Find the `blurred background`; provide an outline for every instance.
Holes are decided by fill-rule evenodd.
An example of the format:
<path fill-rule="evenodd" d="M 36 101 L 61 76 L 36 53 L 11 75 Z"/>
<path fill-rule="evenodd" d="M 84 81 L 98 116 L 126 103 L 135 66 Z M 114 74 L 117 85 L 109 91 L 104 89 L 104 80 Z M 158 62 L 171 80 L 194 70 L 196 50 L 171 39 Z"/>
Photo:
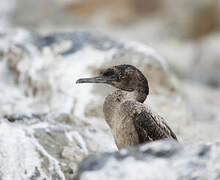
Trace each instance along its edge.
<path fill-rule="evenodd" d="M 150 86 L 150 94 L 145 103 L 150 106 L 152 110 L 163 116 L 176 134 L 181 143 L 209 143 L 219 141 L 220 135 L 220 0 L 67 0 L 1 0 L 0 5 L 0 117 L 5 117 L 0 119 L 0 152 L 4 156 L 0 156 L 0 174 L 7 176 L 14 175 L 12 179 L 26 179 L 23 177 L 38 177 L 39 172 L 47 177 L 70 177 L 74 175 L 81 160 L 89 154 L 117 150 L 111 133 L 103 117 L 102 107 L 105 96 L 113 90 L 109 87 L 92 85 L 81 86 L 74 83 L 78 78 L 94 76 L 101 72 L 104 68 L 118 64 L 127 63 L 135 65 L 147 76 Z M 35 171 L 37 166 L 40 171 Z"/>
<path fill-rule="evenodd" d="M 192 119 L 203 122 L 201 126 L 203 133 L 206 131 L 206 126 L 211 126 L 207 129 L 213 130 L 213 135 L 204 135 L 203 139 L 210 139 L 214 140 L 220 127 L 216 126 L 220 121 L 220 54 L 220 0 L 183 0 L 179 1 L 167 0 L 36 0 L 3 0 L 0 6 L 0 29 L 20 27 L 37 34 L 44 35 L 52 34 L 58 32 L 72 32 L 78 30 L 104 34 L 117 40 L 128 41 L 138 41 L 151 47 L 157 51 L 161 56 L 165 58 L 169 66 L 169 71 L 178 79 L 178 83 L 177 87 L 180 91 L 188 108 L 192 114 Z M 194 126 L 190 125 L 190 131 L 194 129 Z"/>
<path fill-rule="evenodd" d="M 220 32 L 220 0 L 183 0 L 175 2 L 171 0 L 94 0 L 6 0 L 1 2 L 0 9 L 1 27 L 10 26 L 16 26 L 23 27 L 27 29 L 44 35 L 56 32 L 71 32 L 75 30 L 84 30 L 98 32 L 105 34 L 118 39 L 139 41 L 152 47 L 164 57 L 169 62 L 170 68 L 178 77 L 205 85 L 209 88 L 217 89 L 220 85 L 220 64 L 219 60 L 220 54 L 219 48 Z"/>

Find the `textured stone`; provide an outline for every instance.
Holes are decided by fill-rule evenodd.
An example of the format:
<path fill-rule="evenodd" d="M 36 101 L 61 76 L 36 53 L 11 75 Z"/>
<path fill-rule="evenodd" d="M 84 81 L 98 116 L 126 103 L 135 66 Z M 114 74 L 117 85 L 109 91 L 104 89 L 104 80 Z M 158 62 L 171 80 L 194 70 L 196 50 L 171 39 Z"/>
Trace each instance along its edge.
<path fill-rule="evenodd" d="M 144 144 L 140 146 L 122 150 L 118 152 L 95 155 L 89 157 L 82 162 L 75 180 L 84 180 L 107 179 L 111 180 L 122 179 L 127 179 L 125 180 L 134 179 L 144 180 L 146 179 L 153 180 L 157 179 L 158 180 L 169 179 L 174 180 L 203 179 L 215 180 L 220 178 L 220 172 L 219 174 L 220 166 L 219 161 L 220 147 L 219 143 L 214 144 L 188 145 L 181 145 L 174 142 L 162 141 Z"/>
<path fill-rule="evenodd" d="M 79 164 L 83 158 L 90 154 L 101 152 L 109 152 L 117 150 L 112 136 L 103 118 L 102 107 L 104 97 L 113 89 L 102 86 L 90 85 L 86 87 L 75 85 L 75 81 L 80 77 L 97 75 L 105 68 L 117 64 L 128 63 L 138 66 L 149 78 L 152 94 L 164 97 L 174 92 L 179 96 L 175 88 L 175 84 L 167 68 L 166 62 L 151 48 L 137 43 L 125 42 L 121 42 L 108 37 L 87 32 L 76 32 L 70 33 L 54 34 L 43 37 L 22 29 L 13 29 L 8 28 L 6 33 L 3 29 L 0 44 L 0 50 L 3 56 L 0 62 L 0 115 L 5 118 L 1 119 L 0 128 L 5 129 L 2 134 L 0 151 L 4 154 L 0 160 L 4 166 L 0 166 L 0 173 L 2 178 L 29 179 L 27 178 L 70 179 L 76 172 Z M 12 148 L 8 149 L 7 147 L 17 147 L 18 153 Z M 12 167 L 8 174 L 7 167 Z M 13 130 L 13 134 L 9 133 Z M 16 163 L 12 163 L 15 159 Z"/>

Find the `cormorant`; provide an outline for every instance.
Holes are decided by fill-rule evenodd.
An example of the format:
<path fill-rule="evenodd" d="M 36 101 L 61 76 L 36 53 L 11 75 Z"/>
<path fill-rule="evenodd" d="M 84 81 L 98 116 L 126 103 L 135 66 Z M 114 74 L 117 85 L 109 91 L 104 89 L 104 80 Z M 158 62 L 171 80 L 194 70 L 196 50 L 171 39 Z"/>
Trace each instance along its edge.
<path fill-rule="evenodd" d="M 91 78 L 86 78 L 78 79 L 75 83 L 101 83 L 108 84 L 115 87 L 119 89 L 108 95 L 105 99 L 103 110 L 106 121 L 110 127 L 115 140 L 116 144 L 119 149 L 139 144 L 145 142 L 153 141 L 167 138 L 177 140 L 177 137 L 162 117 L 158 115 L 153 113 L 149 108 L 143 104 L 149 93 L 149 89 L 148 82 L 146 78 L 142 73 L 142 72 L 135 67 L 131 65 L 124 64 L 120 65 L 114 66 L 105 70 L 100 76 Z"/>

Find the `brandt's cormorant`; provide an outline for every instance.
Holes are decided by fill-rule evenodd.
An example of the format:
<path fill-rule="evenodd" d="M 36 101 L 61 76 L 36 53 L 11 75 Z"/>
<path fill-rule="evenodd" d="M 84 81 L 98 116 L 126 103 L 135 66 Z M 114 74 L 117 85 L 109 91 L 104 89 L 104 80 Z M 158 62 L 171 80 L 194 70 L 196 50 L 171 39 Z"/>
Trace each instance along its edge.
<path fill-rule="evenodd" d="M 105 119 L 110 127 L 115 140 L 116 144 L 119 149 L 139 144 L 145 142 L 153 141 L 167 138 L 177 140 L 177 137 L 162 117 L 158 115 L 153 113 L 149 108 L 143 104 L 149 93 L 148 81 L 147 80 L 140 70 L 133 66 L 124 64 L 122 65 L 114 66 L 105 70 L 100 76 L 91 78 L 86 78 L 78 79 L 76 83 L 101 83 L 108 84 L 115 87 L 119 89 L 115 91 L 106 97 L 103 108 Z"/>

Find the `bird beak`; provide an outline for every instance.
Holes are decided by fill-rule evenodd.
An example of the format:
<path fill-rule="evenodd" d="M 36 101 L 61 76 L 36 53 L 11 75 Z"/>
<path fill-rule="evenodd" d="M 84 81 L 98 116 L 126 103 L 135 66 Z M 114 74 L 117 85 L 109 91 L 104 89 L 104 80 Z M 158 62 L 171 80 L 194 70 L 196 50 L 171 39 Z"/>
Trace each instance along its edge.
<path fill-rule="evenodd" d="M 99 77 L 87 78 L 82 78 L 77 80 L 76 83 L 105 83 L 110 84 L 110 79 L 107 78 L 103 76 L 97 76 Z"/>

